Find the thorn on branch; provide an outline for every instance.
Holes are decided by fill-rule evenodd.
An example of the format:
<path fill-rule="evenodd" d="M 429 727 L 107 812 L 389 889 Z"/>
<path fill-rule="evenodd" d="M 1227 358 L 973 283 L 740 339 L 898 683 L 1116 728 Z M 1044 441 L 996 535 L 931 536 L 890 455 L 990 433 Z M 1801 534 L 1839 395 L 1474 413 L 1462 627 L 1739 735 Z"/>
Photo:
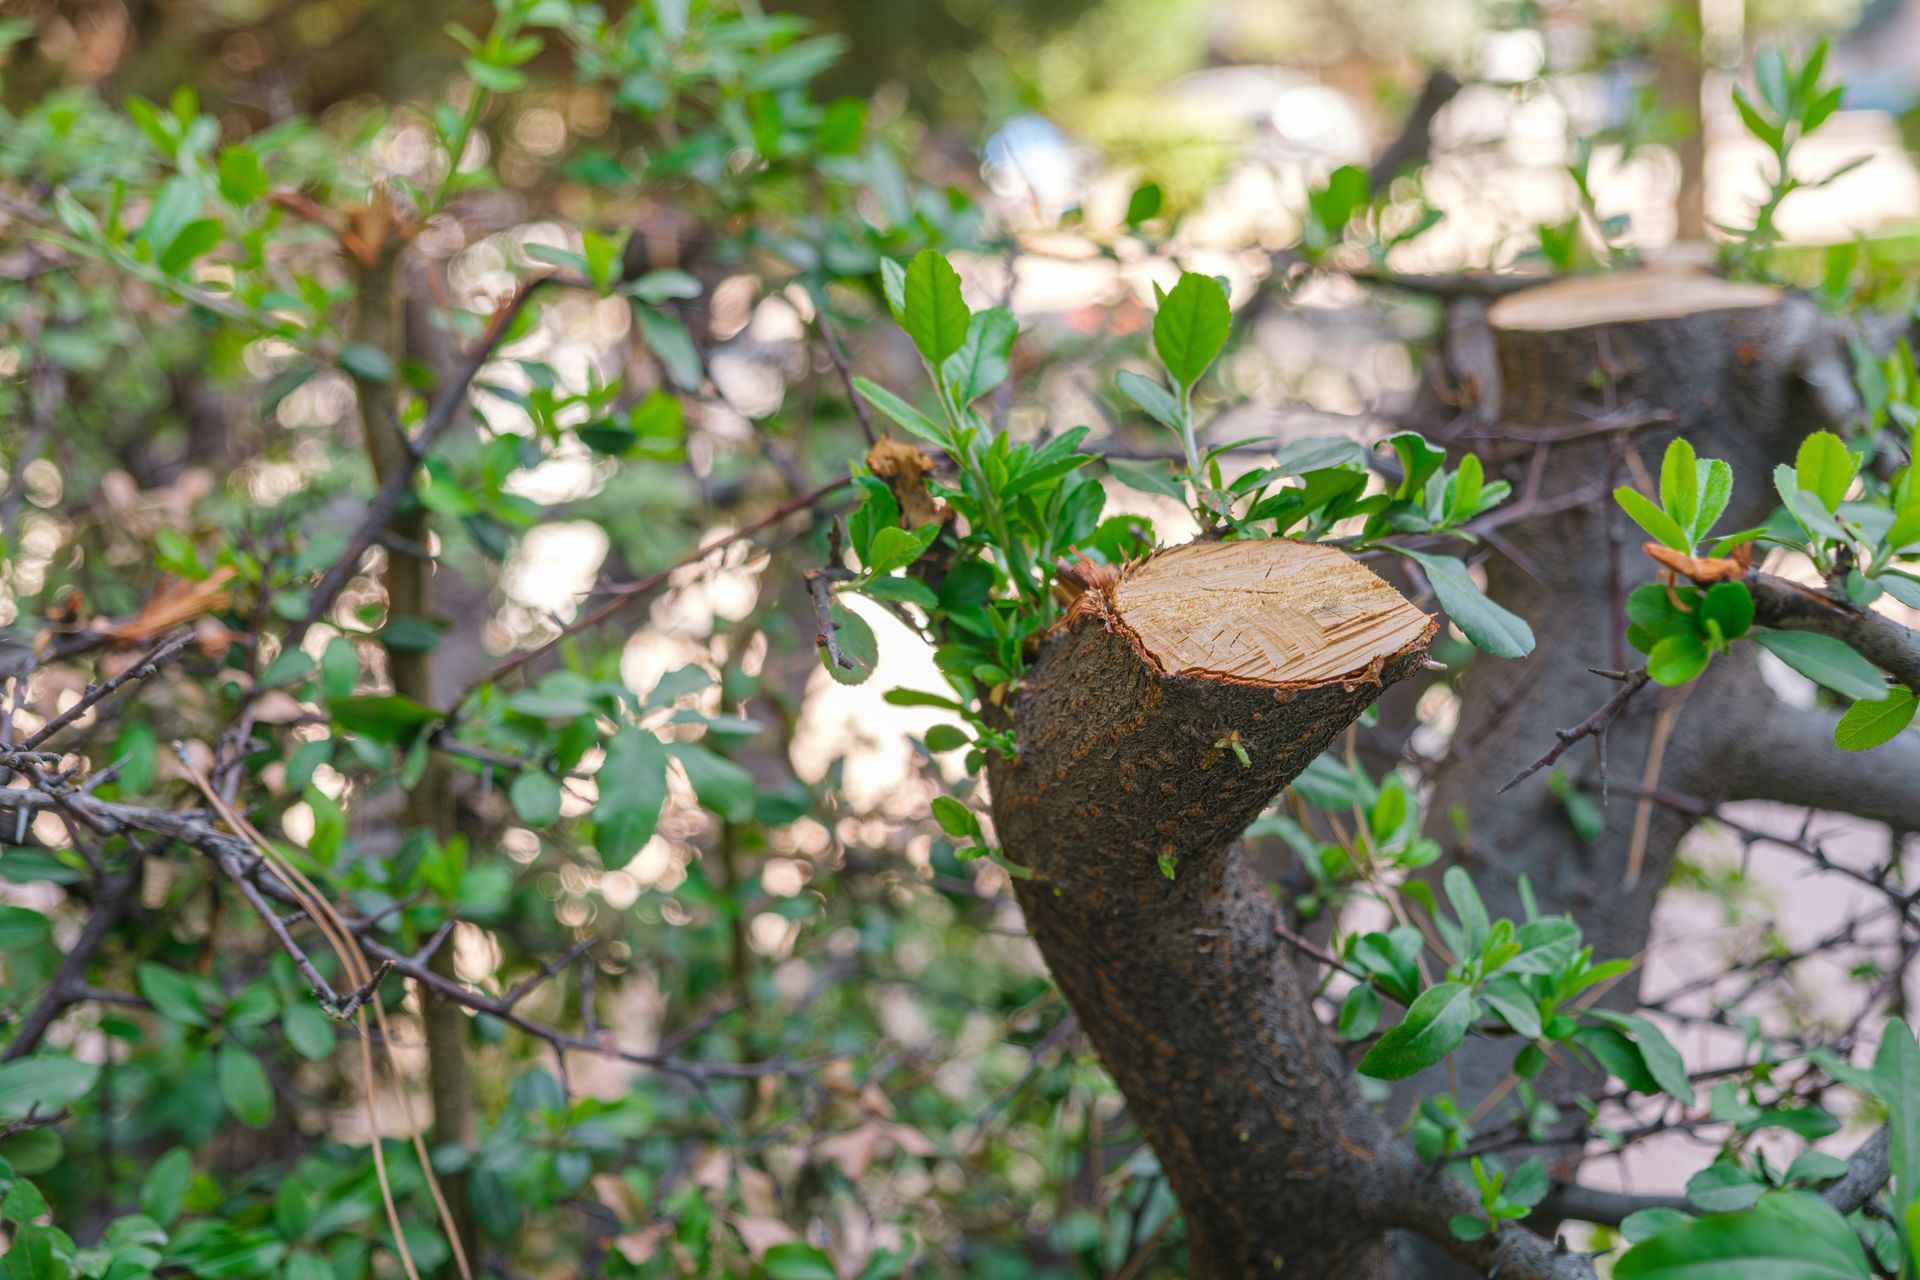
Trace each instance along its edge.
<path fill-rule="evenodd" d="M 835 634 L 840 626 L 832 618 L 832 591 L 829 582 L 833 570 L 815 569 L 806 571 L 804 577 L 815 614 L 816 625 L 815 646 L 825 650 L 829 661 L 840 669 L 851 670 L 856 666 L 839 648 Z"/>
<path fill-rule="evenodd" d="M 356 1011 L 372 999 L 382 981 L 396 967 L 392 960 L 382 960 L 365 983 L 351 992 L 336 1005 L 326 1005 L 326 1011 L 335 1018 L 343 1021 L 351 1018 Z M 323 1005 L 326 997 L 321 996 Z"/>

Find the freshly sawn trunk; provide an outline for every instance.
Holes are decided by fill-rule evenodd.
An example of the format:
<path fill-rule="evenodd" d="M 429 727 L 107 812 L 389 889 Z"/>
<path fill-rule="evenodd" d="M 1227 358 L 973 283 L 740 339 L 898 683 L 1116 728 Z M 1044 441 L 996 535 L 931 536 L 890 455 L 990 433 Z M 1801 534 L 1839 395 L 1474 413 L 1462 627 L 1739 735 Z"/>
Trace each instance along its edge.
<path fill-rule="evenodd" d="M 994 822 L 1007 858 L 1032 870 L 1016 887 L 1030 928 L 1052 971 L 1159 1157 L 1185 1212 L 1196 1276 L 1375 1275 L 1383 1265 L 1379 1232 L 1361 1220 L 1356 1191 L 1377 1177 L 1386 1131 L 1361 1101 L 1276 930 L 1276 905 L 1237 847 L 1238 837 L 1270 800 L 1391 684 L 1419 668 L 1435 624 L 1364 567 L 1331 548 L 1277 540 L 1192 544 L 1158 554 L 1085 592 L 1049 640 L 1013 707 L 1019 755 L 990 766 Z"/>

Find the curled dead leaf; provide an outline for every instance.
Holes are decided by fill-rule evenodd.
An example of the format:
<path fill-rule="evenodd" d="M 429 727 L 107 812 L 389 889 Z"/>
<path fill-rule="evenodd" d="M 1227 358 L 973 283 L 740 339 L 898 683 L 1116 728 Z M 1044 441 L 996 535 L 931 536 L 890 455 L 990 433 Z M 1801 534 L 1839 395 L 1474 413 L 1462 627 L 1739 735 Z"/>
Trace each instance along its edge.
<path fill-rule="evenodd" d="M 913 444 L 882 436 L 870 449 L 866 462 L 873 474 L 887 483 L 900 507 L 903 526 L 910 528 L 950 520 L 955 513 L 931 495 L 925 477 L 937 465 L 930 456 Z"/>
<path fill-rule="evenodd" d="M 1750 573 L 1752 548 L 1751 543 L 1742 543 L 1733 548 L 1731 557 L 1692 557 L 1657 543 L 1649 542 L 1643 544 L 1643 552 L 1651 559 L 1670 571 L 1699 585 L 1709 585 L 1720 581 L 1743 581 Z"/>
<path fill-rule="evenodd" d="M 193 622 L 224 607 L 231 598 L 227 586 L 236 571 L 230 566 L 222 566 L 203 580 L 180 579 L 167 584 L 130 617 L 98 626 L 99 633 L 118 644 L 136 645 L 148 642 L 177 627 Z"/>

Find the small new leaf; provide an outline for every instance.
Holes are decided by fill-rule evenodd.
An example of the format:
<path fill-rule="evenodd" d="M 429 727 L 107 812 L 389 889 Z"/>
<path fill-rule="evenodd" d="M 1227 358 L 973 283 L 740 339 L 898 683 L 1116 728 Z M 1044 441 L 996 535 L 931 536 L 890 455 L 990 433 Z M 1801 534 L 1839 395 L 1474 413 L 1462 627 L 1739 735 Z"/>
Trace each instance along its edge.
<path fill-rule="evenodd" d="M 1224 290 L 1214 278 L 1188 271 L 1162 299 L 1153 324 L 1153 345 L 1174 381 L 1182 389 L 1191 388 L 1206 371 L 1226 343 L 1231 328 L 1231 311 Z"/>
<path fill-rule="evenodd" d="M 939 252 L 927 248 L 914 256 L 905 272 L 901 320 L 902 325 L 928 363 L 937 369 L 966 343 L 972 316 L 962 296 L 959 275 Z"/>

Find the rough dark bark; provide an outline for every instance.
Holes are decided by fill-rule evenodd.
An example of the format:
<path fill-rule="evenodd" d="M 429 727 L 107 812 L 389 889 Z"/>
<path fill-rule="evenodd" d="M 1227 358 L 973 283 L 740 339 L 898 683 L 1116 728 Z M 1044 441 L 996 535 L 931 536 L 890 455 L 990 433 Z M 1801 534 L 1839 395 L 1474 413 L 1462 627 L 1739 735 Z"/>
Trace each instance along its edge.
<path fill-rule="evenodd" d="M 1372 665 L 1339 678 L 1288 687 L 1226 678 L 1163 674 L 1122 617 L 1107 588 L 1084 596 L 1029 672 L 1014 710 L 1019 759 L 990 764 L 994 822 L 1007 857 L 1033 872 L 1016 886 L 1029 925 L 1052 971 L 1156 1152 L 1185 1210 L 1195 1275 L 1233 1277 L 1274 1274 L 1370 1276 L 1385 1267 L 1380 1235 L 1359 1218 L 1357 1189 L 1378 1181 L 1388 1131 L 1358 1098 L 1349 1070 L 1314 1014 L 1309 993 L 1275 932 L 1276 904 L 1235 845 L 1246 825 L 1379 694 L 1420 667 L 1430 629 L 1423 629 Z M 1222 742 L 1236 731 L 1251 763 L 1244 767 Z M 1174 879 L 1161 872 L 1162 857 L 1173 858 Z"/>

